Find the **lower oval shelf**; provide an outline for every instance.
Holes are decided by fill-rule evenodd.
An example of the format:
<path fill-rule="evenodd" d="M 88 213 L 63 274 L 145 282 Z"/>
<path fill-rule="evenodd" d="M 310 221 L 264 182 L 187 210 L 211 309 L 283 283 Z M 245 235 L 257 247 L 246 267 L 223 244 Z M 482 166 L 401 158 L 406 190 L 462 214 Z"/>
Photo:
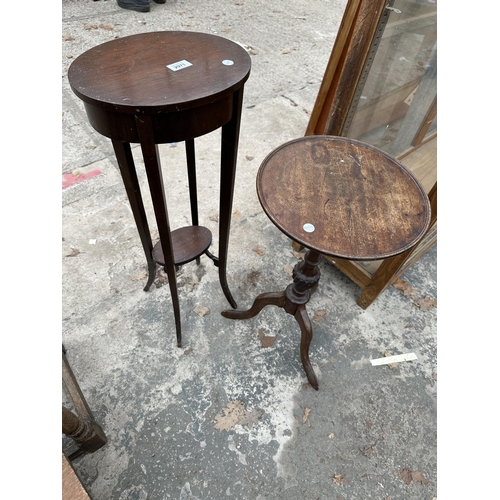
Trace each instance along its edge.
<path fill-rule="evenodd" d="M 171 232 L 171 236 L 175 265 L 181 265 L 189 262 L 195 259 L 204 253 L 209 247 L 212 241 L 212 234 L 208 228 L 201 226 L 189 226 L 177 229 Z M 152 257 L 159 265 L 165 265 L 165 259 L 161 243 L 159 240 L 153 248 Z"/>

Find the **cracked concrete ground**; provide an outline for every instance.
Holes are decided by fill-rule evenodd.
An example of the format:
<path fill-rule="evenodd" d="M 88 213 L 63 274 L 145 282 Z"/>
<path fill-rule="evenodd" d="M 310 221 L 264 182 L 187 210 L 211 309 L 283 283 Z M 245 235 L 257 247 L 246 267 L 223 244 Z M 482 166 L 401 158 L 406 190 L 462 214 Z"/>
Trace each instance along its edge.
<path fill-rule="evenodd" d="M 292 316 L 268 306 L 256 318 L 244 321 L 227 320 L 219 313 L 228 307 L 218 281 L 217 270 L 207 257 L 181 267 L 178 276 L 184 347 L 176 348 L 174 320 L 168 284 L 160 268 L 150 292 L 143 292 L 148 269 L 109 140 L 90 127 L 81 102 L 70 90 L 66 74 L 73 58 L 99 43 L 130 34 L 161 30 L 190 30 L 219 34 L 250 49 L 253 68 L 245 89 L 229 251 L 228 282 L 240 309 L 249 307 L 257 293 L 283 290 L 290 282 L 290 269 L 299 261 L 288 240 L 265 216 L 256 197 L 255 176 L 262 160 L 275 147 L 304 134 L 345 7 L 345 1 L 171 1 L 151 5 L 151 12 L 142 14 L 120 9 L 114 0 L 62 0 L 63 174 L 90 177 L 62 190 L 62 338 L 71 365 L 96 418 L 108 436 L 108 443 L 96 452 L 77 459 L 73 464 L 94 500 L 345 499 L 431 500 L 437 496 L 436 407 L 437 375 L 437 309 L 423 310 L 413 304 L 418 297 L 437 298 L 435 247 L 402 276 L 418 294 L 409 298 L 391 286 L 366 311 L 355 305 L 360 289 L 325 260 L 321 265 L 322 281 L 307 307 L 315 330 L 309 354 L 321 386 L 317 393 L 307 383 L 299 355 L 300 331 Z M 217 249 L 219 132 L 196 139 L 200 222 L 214 234 L 212 249 Z M 174 229 L 190 222 L 183 144 L 160 145 L 171 225 Z M 418 360 L 375 367 L 369 361 L 390 354 L 415 353 Z M 147 188 L 140 151 L 133 148 L 142 187 Z M 146 197 L 146 210 L 152 215 L 151 203 Z"/>

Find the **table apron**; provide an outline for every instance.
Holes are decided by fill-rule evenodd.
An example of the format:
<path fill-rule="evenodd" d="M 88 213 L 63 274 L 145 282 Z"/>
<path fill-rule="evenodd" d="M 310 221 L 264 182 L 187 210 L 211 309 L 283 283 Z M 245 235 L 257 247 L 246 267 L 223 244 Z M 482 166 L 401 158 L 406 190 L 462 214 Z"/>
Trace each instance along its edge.
<path fill-rule="evenodd" d="M 229 95 L 223 99 L 197 107 L 174 112 L 151 114 L 155 144 L 161 144 L 179 142 L 201 136 L 213 131 L 228 123 L 232 116 L 233 108 L 233 95 Z M 136 115 L 132 113 L 126 113 L 105 109 L 86 102 L 84 103 L 88 118 L 93 128 L 101 134 L 111 139 L 129 143 L 140 143 L 136 124 Z M 138 113 L 139 118 L 143 113 Z"/>

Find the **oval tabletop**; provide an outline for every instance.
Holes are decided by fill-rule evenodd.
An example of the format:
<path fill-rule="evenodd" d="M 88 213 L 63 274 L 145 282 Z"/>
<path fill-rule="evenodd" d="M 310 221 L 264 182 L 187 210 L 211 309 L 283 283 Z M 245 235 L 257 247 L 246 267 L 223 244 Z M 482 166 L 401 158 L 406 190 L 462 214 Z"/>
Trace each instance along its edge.
<path fill-rule="evenodd" d="M 244 84 L 248 78 L 251 66 L 250 56 L 240 45 L 222 37 L 198 32 L 165 31 L 138 34 L 116 39 L 97 46 L 78 56 L 69 68 L 68 78 L 73 91 L 85 102 L 108 109 L 132 113 L 153 113 L 179 111 L 213 102 L 232 93 Z"/>
<path fill-rule="evenodd" d="M 285 143 L 269 154 L 262 163 L 257 176 L 257 191 L 262 207 L 271 220 L 283 233 L 304 246 L 329 256 L 354 260 L 377 260 L 397 255 L 414 246 L 425 234 L 430 222 L 430 203 L 423 188 L 411 173 L 401 164 L 382 150 L 352 139 L 332 136 L 308 136 Z"/>

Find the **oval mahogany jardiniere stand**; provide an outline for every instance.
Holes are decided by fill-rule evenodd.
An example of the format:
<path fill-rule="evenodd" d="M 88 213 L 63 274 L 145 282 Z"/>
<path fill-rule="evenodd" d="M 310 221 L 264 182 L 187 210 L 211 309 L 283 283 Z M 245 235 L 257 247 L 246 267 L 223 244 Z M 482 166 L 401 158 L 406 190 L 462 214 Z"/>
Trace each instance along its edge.
<path fill-rule="evenodd" d="M 71 65 L 68 72 L 70 86 L 77 96 L 82 99 L 89 120 L 94 129 L 111 140 L 148 264 L 149 276 L 145 289 L 149 289 L 154 279 L 157 263 L 162 265 L 168 277 L 176 323 L 177 344 L 181 347 L 181 331 L 180 312 L 175 267 L 198 258 L 204 253 L 210 257 L 218 267 L 220 284 L 227 299 L 233 308 L 237 307 L 228 287 L 226 273 L 230 224 L 244 84 L 249 77 L 251 65 L 250 57 L 240 45 L 218 36 L 194 32 L 166 31 L 132 35 L 101 44 L 80 55 Z M 197 194 L 194 139 L 222 127 L 220 171 L 219 253 L 217 258 L 208 251 L 212 238 L 210 231 L 198 224 Z M 158 149 L 158 144 L 171 143 L 185 141 L 191 206 L 192 225 L 171 232 Z M 130 143 L 140 143 L 159 235 L 159 242 L 153 246 L 146 214 L 131 150 Z"/>

